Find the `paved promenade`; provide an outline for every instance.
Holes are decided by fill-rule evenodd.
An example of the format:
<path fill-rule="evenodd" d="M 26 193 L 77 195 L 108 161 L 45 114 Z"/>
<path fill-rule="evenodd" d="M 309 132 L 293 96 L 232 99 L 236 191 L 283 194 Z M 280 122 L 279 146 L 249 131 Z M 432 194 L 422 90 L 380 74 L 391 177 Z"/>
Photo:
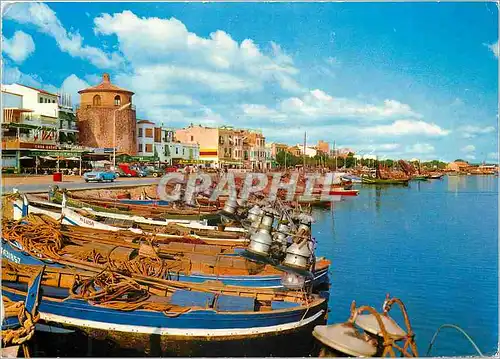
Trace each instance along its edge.
<path fill-rule="evenodd" d="M 106 182 L 100 183 L 92 182 L 86 183 L 81 176 L 63 176 L 63 182 L 53 182 L 51 175 L 45 175 L 41 176 L 2 176 L 2 193 L 11 193 L 14 187 L 23 192 L 27 193 L 46 192 L 50 185 L 56 184 L 60 187 L 74 190 L 81 189 L 101 188 L 122 187 L 126 187 L 158 183 L 159 178 L 133 178 L 121 177 L 116 179 L 115 182 Z"/>

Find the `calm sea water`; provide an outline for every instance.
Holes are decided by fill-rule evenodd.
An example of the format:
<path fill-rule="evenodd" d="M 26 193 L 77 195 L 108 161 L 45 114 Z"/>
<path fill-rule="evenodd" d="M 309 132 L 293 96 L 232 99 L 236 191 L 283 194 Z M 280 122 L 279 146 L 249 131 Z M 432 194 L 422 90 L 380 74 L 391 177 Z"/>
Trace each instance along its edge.
<path fill-rule="evenodd" d="M 407 308 L 416 337 L 420 356 L 425 355 L 432 337 L 439 326 L 446 323 L 458 325 L 470 335 L 485 354 L 493 355 L 497 351 L 499 338 L 498 327 L 498 178 L 493 176 L 452 176 L 439 180 L 411 183 L 409 187 L 359 185 L 360 195 L 335 203 L 335 211 L 317 210 L 315 216 L 317 221 L 313 228 L 318 244 L 318 254 L 332 259 L 329 323 L 344 322 L 348 318 L 351 301 L 356 300 L 357 305 L 371 305 L 380 310 L 387 292 L 402 299 Z M 435 356 L 475 355 L 474 349 L 460 333 L 446 328 L 441 331 L 431 353 Z M 404 327 L 404 323 L 399 315 L 392 316 Z M 399 312 L 395 306 L 391 313 Z"/>

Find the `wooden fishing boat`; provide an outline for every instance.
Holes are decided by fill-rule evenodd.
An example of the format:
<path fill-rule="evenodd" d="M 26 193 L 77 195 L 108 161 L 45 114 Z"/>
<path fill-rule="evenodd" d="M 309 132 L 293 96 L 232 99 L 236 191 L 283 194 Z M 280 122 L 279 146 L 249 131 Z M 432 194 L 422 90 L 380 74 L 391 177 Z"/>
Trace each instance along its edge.
<path fill-rule="evenodd" d="M 437 174 L 431 174 L 430 177 L 432 179 L 442 179 L 444 175 L 445 174 L 439 173 Z"/>
<path fill-rule="evenodd" d="M 326 322 L 327 301 L 316 294 L 306 295 L 300 292 L 278 291 L 226 286 L 217 284 L 200 286 L 163 280 L 134 279 L 109 271 L 99 273 L 70 269 L 46 268 L 41 285 L 43 293 L 39 308 L 41 323 L 80 331 L 92 338 L 110 340 L 119 347 L 134 350 L 136 355 L 173 356 L 226 356 L 229 352 L 233 356 L 304 356 L 309 354 L 314 344 L 311 333 L 313 328 Z M 36 266 L 17 265 L 3 260 L 2 265 L 2 294 L 13 301 L 24 300 L 27 294 L 27 283 Z"/>
<path fill-rule="evenodd" d="M 409 180 L 407 179 L 382 179 L 374 178 L 362 177 L 362 183 L 365 184 L 386 185 L 408 185 Z"/>
<path fill-rule="evenodd" d="M 187 282 L 201 283 L 207 281 L 219 280 L 225 284 L 243 286 L 283 288 L 282 278 L 285 273 L 269 265 L 255 263 L 237 255 L 225 255 L 220 247 L 210 248 L 206 245 L 199 244 L 197 249 L 193 243 L 173 242 L 158 245 L 149 243 L 146 237 L 142 243 L 134 242 L 134 236 L 129 235 L 122 238 L 104 230 L 92 233 L 79 227 L 61 225 L 41 216 L 31 216 L 24 219 L 22 225 L 15 221 L 3 223 L 2 238 L 9 243 L 4 243 L 5 250 L 11 254 L 10 258 L 18 258 L 15 262 L 33 264 L 33 259 L 19 253 L 18 248 L 32 256 L 68 266 L 81 267 L 91 267 L 102 270 L 108 268 L 129 273 L 151 275 L 157 277 Z M 319 257 L 311 276 L 304 281 L 314 288 L 328 287 L 328 272 L 330 261 Z M 45 248 L 32 250 L 41 240 L 48 245 L 56 243 L 55 249 Z M 37 232 L 36 239 L 31 236 Z"/>
<path fill-rule="evenodd" d="M 222 241 L 227 241 L 227 244 L 246 243 L 247 239 L 245 237 L 246 230 L 239 227 L 232 227 L 210 226 L 198 221 L 180 220 L 154 220 L 138 216 L 134 216 L 105 212 L 99 212 L 88 209 L 69 208 L 64 205 L 55 204 L 33 196 L 23 196 L 23 199 L 17 199 L 13 201 L 14 219 L 20 219 L 30 213 L 44 214 L 56 219 L 61 219 L 63 223 L 72 225 L 116 231 L 121 230 L 129 230 L 135 233 L 153 233 L 163 237 L 190 237 L 200 239 L 207 243 L 218 243 Z"/>
<path fill-rule="evenodd" d="M 39 318 L 38 313 L 38 308 L 40 296 L 39 293 L 43 271 L 43 267 L 30 279 L 29 284 L 24 302 L 21 301 L 15 302 L 11 300 L 6 296 L 2 295 L 2 325 L 1 329 L 2 339 L 0 353 L 3 358 L 17 358 L 21 348 L 25 357 L 29 359 L 29 349 L 27 345 L 34 335 L 35 329 L 35 325 Z"/>
<path fill-rule="evenodd" d="M 159 219 L 174 219 L 197 220 L 205 220 L 209 223 L 216 224 L 220 223 L 220 218 L 219 209 L 215 207 L 189 207 L 175 208 L 172 206 L 167 206 L 153 207 L 148 205 L 126 204 L 111 200 L 87 198 L 81 198 L 67 194 L 67 202 L 68 206 L 78 208 L 91 208 L 96 211 L 123 214 L 133 214 L 150 218 Z M 63 198 L 61 193 L 57 191 L 53 193 L 51 200 L 56 203 L 61 204 Z"/>
<path fill-rule="evenodd" d="M 345 189 L 341 188 L 338 188 L 330 190 L 330 195 L 351 196 L 357 196 L 359 192 L 359 190 Z"/>
<path fill-rule="evenodd" d="M 428 181 L 428 180 L 430 177 L 426 175 L 416 175 L 411 178 L 411 179 L 417 181 Z"/>
<path fill-rule="evenodd" d="M 362 178 L 354 175 L 346 174 L 347 175 L 342 175 L 341 179 L 344 180 L 349 181 L 353 183 L 362 183 Z"/>

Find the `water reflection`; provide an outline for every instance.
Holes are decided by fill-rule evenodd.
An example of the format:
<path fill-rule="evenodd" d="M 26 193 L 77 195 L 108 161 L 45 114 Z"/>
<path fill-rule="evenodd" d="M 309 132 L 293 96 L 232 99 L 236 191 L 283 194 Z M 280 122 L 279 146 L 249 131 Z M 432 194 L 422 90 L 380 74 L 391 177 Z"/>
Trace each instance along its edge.
<path fill-rule="evenodd" d="M 447 188 L 449 192 L 454 192 L 456 193 L 465 191 L 484 192 L 490 192 L 494 193 L 498 192 L 498 182 L 496 177 L 491 175 L 473 175 L 469 176 L 465 175 L 447 175 Z"/>
<path fill-rule="evenodd" d="M 381 186 L 376 186 L 375 191 L 375 202 L 376 212 L 378 213 L 380 212 L 381 204 L 381 196 L 382 190 Z"/>

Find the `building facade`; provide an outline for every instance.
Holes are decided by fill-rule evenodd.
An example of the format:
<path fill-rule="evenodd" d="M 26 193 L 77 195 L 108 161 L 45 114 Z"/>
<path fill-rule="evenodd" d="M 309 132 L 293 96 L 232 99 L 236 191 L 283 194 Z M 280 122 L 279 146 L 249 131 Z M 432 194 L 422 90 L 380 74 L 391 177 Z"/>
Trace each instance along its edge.
<path fill-rule="evenodd" d="M 330 148 L 329 143 L 322 140 L 319 140 L 317 144 L 316 148 L 319 153 L 329 155 L 330 153 Z"/>
<path fill-rule="evenodd" d="M 61 121 L 61 117 L 66 110 L 71 113 L 72 109 L 60 107 L 60 96 L 43 90 L 16 84 L 2 86 L 2 92 L 3 114 L 1 127 L 2 131 L 2 166 L 4 171 L 20 173 L 24 172 L 37 173 L 44 168 L 52 168 L 59 167 L 59 161 L 68 158 L 80 157 L 84 150 L 64 147 L 61 141 L 61 123 L 69 121 Z"/>
<path fill-rule="evenodd" d="M 260 131 L 244 129 L 239 129 L 227 126 L 215 128 L 198 125 L 190 125 L 189 127 L 175 131 L 175 135 L 176 139 L 183 143 L 199 144 L 199 157 L 201 162 L 214 167 L 225 167 L 255 169 L 264 169 L 270 166 L 270 161 L 266 161 L 266 157 L 265 138 Z"/>
<path fill-rule="evenodd" d="M 199 158 L 199 147 L 197 143 L 183 143 L 175 139 L 175 134 L 174 130 L 156 126 L 153 122 L 145 120 L 141 120 L 137 122 L 137 133 L 138 155 L 145 158 L 149 157 L 153 160 L 162 162 L 170 165 L 179 164 L 198 164 Z"/>
<path fill-rule="evenodd" d="M 219 162 L 219 132 L 218 128 L 212 128 L 199 125 L 190 125 L 189 127 L 175 130 L 175 139 L 182 143 L 191 144 L 197 144 L 199 148 L 199 161 L 204 164 L 214 166 L 218 166 Z"/>
<path fill-rule="evenodd" d="M 111 83 L 109 74 L 104 74 L 102 82 L 95 86 L 84 89 L 79 91 L 80 97 L 80 104 L 77 110 L 80 143 L 84 146 L 99 148 L 116 148 L 117 153 L 125 153 L 129 155 L 136 155 L 138 149 L 137 142 L 136 113 L 135 108 L 132 103 L 133 92 L 119 87 Z"/>
<path fill-rule="evenodd" d="M 62 93 L 58 95 L 59 113 L 59 142 L 61 146 L 70 148 L 79 144 L 79 137 L 78 124 L 76 114 L 73 108 L 71 100 L 71 95 Z"/>

